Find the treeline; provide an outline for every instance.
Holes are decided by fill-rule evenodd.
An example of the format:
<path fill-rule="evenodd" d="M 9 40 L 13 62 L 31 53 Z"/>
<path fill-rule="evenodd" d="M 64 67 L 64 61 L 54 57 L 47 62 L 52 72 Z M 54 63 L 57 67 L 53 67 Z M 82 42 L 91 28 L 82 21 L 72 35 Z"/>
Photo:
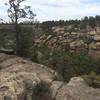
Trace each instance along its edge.
<path fill-rule="evenodd" d="M 26 25 L 35 25 L 40 27 L 44 29 L 47 29 L 55 26 L 59 26 L 63 27 L 64 26 L 73 25 L 73 27 L 83 29 L 87 27 L 87 25 L 92 27 L 93 28 L 98 25 L 100 25 L 100 15 L 96 15 L 95 17 L 91 16 L 88 17 L 86 16 L 83 18 L 79 20 L 78 19 L 72 20 L 65 20 L 53 21 L 55 20 L 51 21 L 45 21 L 41 23 L 38 21 L 30 22 L 32 21 L 24 21 L 19 23 L 19 24 Z M 6 24 L 10 25 L 12 23 L 3 23 L 3 22 L 0 24 Z"/>
<path fill-rule="evenodd" d="M 96 25 L 100 25 L 100 16 L 98 15 L 94 17 L 93 16 L 87 17 L 86 15 L 83 19 L 79 20 L 75 19 L 77 20 L 69 20 L 63 21 L 65 20 L 55 21 L 46 21 L 40 24 L 40 26 L 44 29 L 56 26 L 63 26 L 72 25 L 76 27 L 76 28 L 80 28 L 78 27 L 83 28 L 84 28 L 88 25 L 92 27 L 92 28 L 96 26 Z"/>

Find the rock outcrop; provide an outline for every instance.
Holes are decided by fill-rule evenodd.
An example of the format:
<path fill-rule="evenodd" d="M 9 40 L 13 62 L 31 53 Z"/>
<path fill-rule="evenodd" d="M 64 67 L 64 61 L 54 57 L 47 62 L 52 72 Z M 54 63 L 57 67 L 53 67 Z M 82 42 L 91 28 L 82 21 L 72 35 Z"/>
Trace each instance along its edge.
<path fill-rule="evenodd" d="M 51 31 L 50 33 L 48 29 L 42 29 L 40 26 L 39 28 L 35 30 L 33 25 L 23 25 L 21 26 L 23 33 L 31 33 L 28 31 L 36 31 L 36 33 L 34 37 L 34 41 L 36 45 L 36 46 L 40 46 L 45 44 L 47 46 L 51 49 L 53 50 L 57 49 L 58 51 L 59 49 L 68 51 L 68 50 L 72 52 L 79 52 L 86 53 L 96 58 L 100 58 L 100 25 L 97 25 L 93 28 L 89 26 L 88 25 L 86 29 L 82 29 L 74 27 L 73 26 L 73 25 L 54 26 L 49 27 L 49 28 Z M 14 26 L 12 25 L 1 24 L 0 27 L 0 52 L 7 53 L 7 52 L 11 54 L 14 52 L 12 50 L 8 50 L 7 48 L 12 48 L 15 44 L 14 45 L 15 37 L 15 33 Z M 5 45 L 6 49 L 4 48 Z"/>
<path fill-rule="evenodd" d="M 62 87 L 58 92 L 57 97 L 56 95 L 56 100 L 100 100 L 100 89 L 93 89 L 93 88 L 88 86 L 84 81 L 83 79 L 78 77 L 74 77 L 74 79 L 73 77 L 67 85 L 63 85 Z"/>
<path fill-rule="evenodd" d="M 100 34 L 97 34 L 93 36 L 93 42 L 90 44 L 89 55 L 91 55 L 96 58 L 100 58 Z"/>
<path fill-rule="evenodd" d="M 0 54 L 0 100 L 100 100 L 100 89 L 95 89 L 91 87 L 90 87 L 86 84 L 82 78 L 78 77 L 72 78 L 68 84 L 60 81 L 54 80 L 56 76 L 56 72 L 51 69 L 45 66 L 39 64 L 33 63 L 30 61 L 26 60 L 23 58 L 17 57 L 12 55 Z M 46 82 L 44 83 L 49 84 L 50 96 L 52 97 L 45 98 L 47 97 L 43 98 L 42 97 L 43 96 L 39 95 L 40 97 L 39 99 L 34 98 L 33 93 L 36 93 L 32 90 L 37 89 L 38 91 L 40 87 L 35 88 L 35 87 L 40 85 L 37 85 L 41 83 L 42 82 Z M 43 86 L 42 88 L 44 88 Z M 40 90 L 39 92 L 41 92 Z"/>
<path fill-rule="evenodd" d="M 64 27 L 56 26 L 51 28 L 54 33 L 52 34 L 44 34 L 37 38 L 36 37 L 36 41 L 35 39 L 36 44 L 42 45 L 40 44 L 45 44 L 50 48 L 59 50 L 57 49 L 62 49 L 60 50 L 65 49 L 66 51 L 70 50 L 68 51 L 75 52 L 81 52 L 89 54 L 89 55 L 94 57 L 96 58 L 100 58 L 100 26 L 97 26 L 93 29 L 92 29 L 89 27 L 88 29 L 82 30 L 78 29 L 78 31 L 72 31 L 70 32 L 66 31 L 66 28 L 68 28 L 68 26 L 62 26 Z"/>
<path fill-rule="evenodd" d="M 54 75 L 54 71 L 42 65 L 37 64 L 33 63 L 30 61 L 25 60 L 22 58 L 14 56 L 12 56 L 4 54 L 0 54 L 0 70 L 1 68 L 0 73 L 0 100 L 33 100 L 32 97 L 32 92 L 33 87 L 34 87 L 42 81 L 46 82 L 47 84 L 51 84 L 53 80 Z M 25 99 L 26 98 L 28 99 Z"/>

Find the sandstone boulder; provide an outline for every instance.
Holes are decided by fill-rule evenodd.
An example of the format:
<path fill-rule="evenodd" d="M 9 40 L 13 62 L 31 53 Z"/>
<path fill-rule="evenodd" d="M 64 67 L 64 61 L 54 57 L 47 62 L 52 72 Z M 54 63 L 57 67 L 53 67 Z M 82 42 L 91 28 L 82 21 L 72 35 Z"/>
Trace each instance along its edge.
<path fill-rule="evenodd" d="M 94 37 L 94 41 L 100 41 L 100 35 L 95 35 Z"/>
<path fill-rule="evenodd" d="M 12 56 L 4 54 L 0 54 L 0 64 L 1 68 L 0 73 L 0 100 L 33 100 L 32 97 L 33 89 L 35 86 L 43 81 L 48 84 L 52 84 L 51 83 L 53 80 L 54 75 L 54 71 L 50 69 L 45 66 L 39 64 L 33 63 L 30 61 L 25 60 L 22 58 L 14 56 Z"/>
<path fill-rule="evenodd" d="M 72 78 L 69 83 L 65 85 L 60 89 L 59 89 L 58 93 L 56 97 L 56 100 L 100 100 L 100 89 L 93 89 L 93 88 L 88 86 L 84 81 L 83 79 L 79 77 L 74 77 L 76 78 Z"/>
<path fill-rule="evenodd" d="M 97 34 L 96 31 L 90 31 L 88 34 L 92 36 L 96 35 Z"/>

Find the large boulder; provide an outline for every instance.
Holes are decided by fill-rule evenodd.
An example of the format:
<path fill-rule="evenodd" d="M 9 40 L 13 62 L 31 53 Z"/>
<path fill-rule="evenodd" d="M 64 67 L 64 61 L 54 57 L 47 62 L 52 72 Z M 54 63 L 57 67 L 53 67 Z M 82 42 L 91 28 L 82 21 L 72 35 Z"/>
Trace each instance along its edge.
<path fill-rule="evenodd" d="M 45 66 L 38 64 L 30 62 L 32 61 L 25 60 L 22 58 L 14 56 L 12 56 L 4 54 L 0 54 L 0 69 L 1 67 L 0 74 L 0 100 L 34 100 L 32 99 L 33 89 L 36 85 L 41 83 L 42 81 L 46 83 L 47 84 L 51 84 L 54 78 L 52 78 L 56 75 L 54 75 L 54 71 Z"/>
<path fill-rule="evenodd" d="M 89 49 L 88 54 L 94 58 L 99 59 L 100 57 L 100 42 L 93 42 L 89 45 Z"/>
<path fill-rule="evenodd" d="M 97 35 L 96 31 L 90 31 L 88 34 L 92 36 Z"/>
<path fill-rule="evenodd" d="M 75 78 L 72 78 L 68 84 L 63 85 L 61 89 L 60 88 L 56 97 L 56 100 L 100 100 L 100 89 L 95 89 L 91 87 L 90 87 L 86 84 L 82 78 L 78 77 L 73 77 Z"/>
<path fill-rule="evenodd" d="M 100 35 L 95 35 L 94 37 L 94 41 L 98 41 L 97 42 L 99 41 L 100 43 Z"/>

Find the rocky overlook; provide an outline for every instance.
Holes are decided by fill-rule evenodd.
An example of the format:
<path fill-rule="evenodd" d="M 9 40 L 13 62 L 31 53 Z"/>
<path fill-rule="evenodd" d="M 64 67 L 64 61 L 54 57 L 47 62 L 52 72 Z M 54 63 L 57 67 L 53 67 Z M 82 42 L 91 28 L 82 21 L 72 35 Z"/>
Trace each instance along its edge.
<path fill-rule="evenodd" d="M 49 68 L 45 66 L 39 64 L 33 63 L 30 61 L 26 60 L 23 58 L 18 57 L 13 55 L 9 55 L 1 53 L 0 56 L 0 100 L 100 100 L 100 89 L 95 89 L 91 87 L 90 87 L 85 83 L 83 79 L 79 77 L 75 77 L 71 79 L 69 83 L 63 83 L 65 82 L 55 80 L 56 74 L 57 76 L 56 72 Z M 48 95 L 46 98 L 44 93 L 44 97 L 38 94 L 38 98 L 34 97 L 34 94 L 33 89 L 37 89 L 40 87 L 34 88 L 40 84 L 41 82 L 45 82 L 45 84 L 49 84 L 50 96 L 48 99 Z M 40 99 L 39 97 L 40 96 Z"/>

